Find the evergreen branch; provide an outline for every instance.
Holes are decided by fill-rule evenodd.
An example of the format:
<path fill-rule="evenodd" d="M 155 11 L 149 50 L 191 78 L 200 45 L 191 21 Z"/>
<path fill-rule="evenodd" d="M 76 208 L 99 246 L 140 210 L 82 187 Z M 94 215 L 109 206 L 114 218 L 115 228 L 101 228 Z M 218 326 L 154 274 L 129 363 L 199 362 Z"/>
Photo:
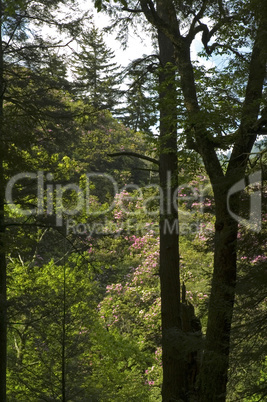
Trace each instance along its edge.
<path fill-rule="evenodd" d="M 23 18 L 21 15 L 20 17 L 16 23 L 15 27 L 14 27 L 13 31 L 10 36 L 7 42 L 6 42 L 4 47 L 3 48 L 3 52 L 4 54 L 6 50 L 9 46 L 17 30 L 22 22 L 22 18 Z"/>
<path fill-rule="evenodd" d="M 59 48 L 68 47 L 70 43 L 74 41 L 74 38 L 72 38 L 67 42 L 62 44 L 62 41 L 52 44 L 51 43 L 47 45 L 41 44 L 40 46 L 40 43 L 32 44 L 27 44 L 24 46 L 19 47 L 14 50 L 13 49 L 7 53 L 9 55 L 15 53 L 13 52 L 18 53 L 26 49 L 26 50 L 31 49 L 40 49 L 45 50 L 55 48 Z"/>

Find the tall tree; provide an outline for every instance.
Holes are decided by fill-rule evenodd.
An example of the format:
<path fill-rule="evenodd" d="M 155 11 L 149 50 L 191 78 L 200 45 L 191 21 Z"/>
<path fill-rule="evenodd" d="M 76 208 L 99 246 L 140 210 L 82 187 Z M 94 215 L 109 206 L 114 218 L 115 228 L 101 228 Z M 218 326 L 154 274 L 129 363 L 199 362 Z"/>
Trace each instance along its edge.
<path fill-rule="evenodd" d="M 121 90 L 118 88 L 121 81 L 120 77 L 119 66 L 113 60 L 115 56 L 114 52 L 105 44 L 102 33 L 93 26 L 93 27 L 83 32 L 78 39 L 79 49 L 73 56 L 72 60 L 76 91 L 81 98 L 91 104 L 97 109 L 107 109 L 111 111 L 115 111 L 117 106 L 120 102 Z"/>
<path fill-rule="evenodd" d="M 149 134 L 150 142 L 153 138 L 153 135 L 155 131 L 155 126 L 158 122 L 157 93 L 157 88 L 158 78 L 157 71 L 159 64 L 158 55 L 153 55 L 151 56 L 145 56 L 130 63 L 125 72 L 128 81 L 127 88 L 125 92 L 125 105 L 121 108 L 119 116 L 120 120 L 128 127 L 129 127 L 135 131 L 141 131 L 146 134 Z"/>
<path fill-rule="evenodd" d="M 214 267 L 209 307 L 209 314 L 203 359 L 199 378 L 200 382 L 198 400 L 203 401 L 225 401 L 229 360 L 230 337 L 236 284 L 236 261 L 238 224 L 232 212 L 238 214 L 240 204 L 238 183 L 243 183 L 249 156 L 258 134 L 266 131 L 266 108 L 263 107 L 262 94 L 266 70 L 267 8 L 263 1 L 256 2 L 252 1 L 244 5 L 243 1 L 234 0 L 227 4 L 221 1 L 211 1 L 183 2 L 170 0 L 164 1 L 141 0 L 137 2 L 120 1 L 122 7 L 120 11 L 130 12 L 132 16 L 141 13 L 159 32 L 158 37 L 159 45 L 163 34 L 167 37 L 174 48 L 175 65 L 180 79 L 180 83 L 186 115 L 185 134 L 187 138 L 187 145 L 200 154 L 212 184 L 215 200 L 216 219 L 214 245 Z M 230 54 L 227 68 L 223 71 L 227 76 L 229 88 L 224 96 L 218 85 L 209 105 L 205 104 L 191 57 L 191 45 L 200 32 L 204 49 L 208 58 L 214 52 L 220 55 Z M 170 372 L 165 378 L 163 384 L 163 401 L 179 400 L 181 391 L 177 387 L 175 395 L 170 396 L 167 390 L 171 386 L 168 382 L 171 377 Z M 232 152 L 226 169 L 221 163 L 216 149 L 228 149 Z M 231 90 L 231 74 L 240 79 L 240 89 L 239 96 Z M 231 106 L 230 114 L 235 117 L 222 130 L 218 113 L 222 116 L 223 123 L 229 109 L 229 101 Z M 98 0 L 94 3 L 100 9 L 103 2 L 107 8 L 107 1 Z M 214 70 L 218 78 L 224 77 L 222 72 Z M 174 292 L 173 284 L 169 284 L 169 292 Z M 190 395 L 185 395 L 182 400 L 188 400 Z M 174 153 L 177 145 L 171 144 Z M 233 193 L 229 208 L 229 200 L 231 192 Z M 217 119 L 213 113 L 216 109 Z M 175 236 L 170 239 L 171 245 Z M 206 86 L 205 91 L 211 91 Z M 168 303 L 169 295 L 167 300 L 161 300 Z"/>

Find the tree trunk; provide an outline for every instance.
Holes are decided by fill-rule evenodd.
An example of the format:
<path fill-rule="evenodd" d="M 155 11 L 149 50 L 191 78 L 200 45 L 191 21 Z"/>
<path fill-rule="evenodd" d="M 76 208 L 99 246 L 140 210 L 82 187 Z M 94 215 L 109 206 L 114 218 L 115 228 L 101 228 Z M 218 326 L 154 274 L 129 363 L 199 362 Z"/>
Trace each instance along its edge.
<path fill-rule="evenodd" d="M 162 335 L 163 363 L 163 378 L 162 395 L 163 401 L 174 401 L 184 397 L 184 371 L 175 346 L 175 340 L 177 333 L 181 329 L 180 306 L 179 250 L 178 235 L 178 212 L 173 202 L 173 194 L 178 185 L 177 149 L 176 102 L 175 76 L 173 66 L 173 46 L 169 39 L 159 32 L 158 39 L 160 54 L 159 93 L 160 123 L 160 150 L 159 167 L 161 195 L 162 196 L 160 208 L 160 272 L 161 294 Z M 158 3 L 158 10 L 161 15 L 164 15 L 164 10 Z"/>
<path fill-rule="evenodd" d="M 229 214 L 227 210 L 227 186 L 215 195 L 216 210 L 214 267 L 209 305 L 206 341 L 201 369 L 200 380 L 200 402 L 206 402 L 213 401 L 224 402 L 226 398 L 227 374 L 229 363 L 230 338 L 236 282 L 236 248 L 238 224 Z M 238 206 L 238 200 L 235 200 L 235 206 Z"/>

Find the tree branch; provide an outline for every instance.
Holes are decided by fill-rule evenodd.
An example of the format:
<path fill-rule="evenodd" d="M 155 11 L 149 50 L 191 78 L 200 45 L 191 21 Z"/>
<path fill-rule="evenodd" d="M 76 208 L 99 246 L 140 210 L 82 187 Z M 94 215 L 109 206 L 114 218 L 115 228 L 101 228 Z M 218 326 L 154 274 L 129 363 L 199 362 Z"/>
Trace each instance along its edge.
<path fill-rule="evenodd" d="M 191 30 L 191 27 L 188 36 L 189 38 L 189 34 L 192 41 L 197 34 L 198 33 L 202 31 L 202 42 L 206 51 L 208 55 L 211 55 L 213 51 L 214 51 L 216 47 L 221 46 L 220 44 L 216 42 L 210 46 L 208 44 L 212 37 L 221 27 L 221 26 L 230 21 L 234 18 L 232 17 L 225 17 L 216 24 L 214 26 L 211 30 L 209 30 L 207 25 L 198 20 L 199 24 L 198 26 Z"/>
<path fill-rule="evenodd" d="M 133 170 L 146 171 L 157 173 L 159 173 L 159 170 L 146 168 L 133 168 Z"/>
<path fill-rule="evenodd" d="M 254 126 L 253 125 L 252 133 L 254 133 L 262 135 L 266 135 L 267 133 L 267 105 L 262 111 L 261 116 L 256 122 Z"/>
<path fill-rule="evenodd" d="M 133 13 L 141 13 L 143 12 L 142 9 L 132 9 L 127 7 L 123 7 L 121 10 L 121 11 L 125 11 Z"/>
<path fill-rule="evenodd" d="M 159 161 L 158 160 L 135 152 L 129 151 L 121 151 L 123 152 L 118 152 L 110 154 L 107 154 L 107 155 L 112 157 L 121 156 L 130 156 L 145 160 L 146 160 L 155 164 L 159 165 Z"/>
<path fill-rule="evenodd" d="M 188 37 L 192 38 L 192 41 L 196 35 L 200 30 L 200 25 L 196 27 L 196 23 L 202 18 L 206 9 L 208 2 L 207 0 L 204 0 L 202 5 L 198 13 L 194 17 L 189 30 Z"/>

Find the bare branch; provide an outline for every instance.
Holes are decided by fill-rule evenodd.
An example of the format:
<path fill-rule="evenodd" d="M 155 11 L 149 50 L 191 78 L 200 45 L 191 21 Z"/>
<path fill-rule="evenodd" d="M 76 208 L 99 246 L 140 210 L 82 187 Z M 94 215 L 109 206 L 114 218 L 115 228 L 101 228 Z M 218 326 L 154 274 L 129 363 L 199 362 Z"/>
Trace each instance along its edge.
<path fill-rule="evenodd" d="M 216 47 L 222 46 L 222 45 L 216 42 L 210 46 L 208 44 L 211 39 L 214 35 L 224 24 L 229 22 L 229 21 L 233 20 L 234 17 L 226 17 L 222 19 L 216 24 L 214 26 L 211 30 L 209 30 L 207 25 L 198 20 L 199 24 L 198 26 L 191 30 L 191 27 L 189 32 L 188 37 L 190 36 L 190 40 L 193 40 L 194 38 L 197 34 L 198 33 L 202 31 L 202 42 L 206 51 L 208 55 L 211 55 L 213 51 L 214 51 Z"/>
<path fill-rule="evenodd" d="M 254 134 L 267 135 L 267 107 L 265 107 L 262 112 L 262 116 L 258 119 L 252 129 L 252 133 Z"/>
<path fill-rule="evenodd" d="M 135 152 L 129 151 L 121 151 L 123 152 L 118 152 L 110 154 L 107 155 L 112 157 L 121 156 L 130 156 L 145 160 L 146 160 L 155 164 L 159 165 L 159 161 L 158 160 Z"/>
<path fill-rule="evenodd" d="M 191 40 L 193 40 L 196 35 L 201 29 L 199 29 L 200 27 L 200 25 L 196 27 L 196 23 L 202 18 L 206 9 L 208 2 L 207 0 L 204 0 L 202 5 L 199 11 L 195 16 L 192 22 L 189 30 L 188 37 L 193 39 Z"/>

